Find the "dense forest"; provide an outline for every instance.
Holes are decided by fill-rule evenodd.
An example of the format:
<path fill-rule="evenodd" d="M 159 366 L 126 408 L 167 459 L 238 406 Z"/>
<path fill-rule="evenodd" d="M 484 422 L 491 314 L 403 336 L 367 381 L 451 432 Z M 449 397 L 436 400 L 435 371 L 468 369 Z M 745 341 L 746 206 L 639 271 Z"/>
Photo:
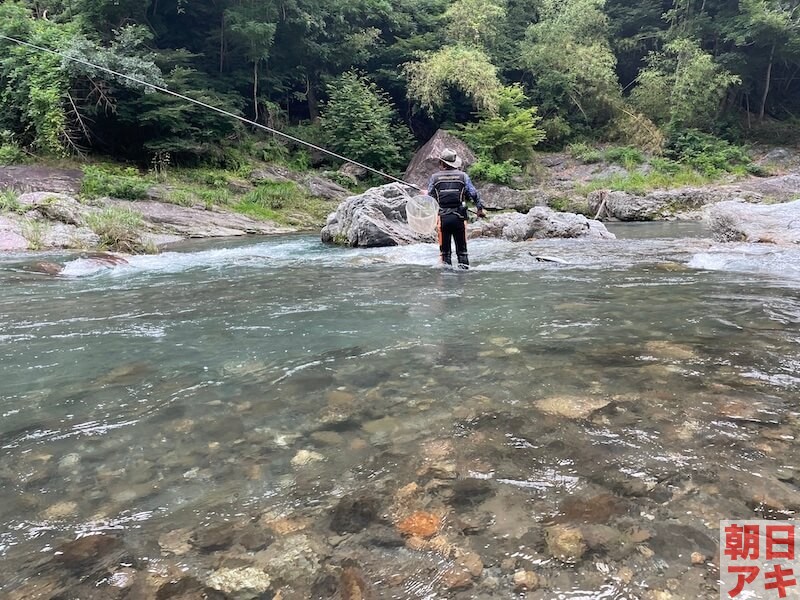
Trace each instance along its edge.
<path fill-rule="evenodd" d="M 533 148 L 559 148 L 568 143 L 610 141 L 658 153 L 673 151 L 690 135 L 703 140 L 792 142 L 800 126 L 800 1 L 791 0 L 393 0 L 5 0 L 0 7 L 0 32 L 169 88 L 380 167 L 400 170 L 414 148 L 441 126 L 459 132 L 481 155 L 485 169 L 513 169 L 527 161 Z M 31 153 L 37 156 L 101 154 L 145 164 L 210 164 L 229 167 L 251 155 L 263 159 L 314 160 L 309 155 L 225 117 L 86 66 L 0 38 L 0 154 Z"/>

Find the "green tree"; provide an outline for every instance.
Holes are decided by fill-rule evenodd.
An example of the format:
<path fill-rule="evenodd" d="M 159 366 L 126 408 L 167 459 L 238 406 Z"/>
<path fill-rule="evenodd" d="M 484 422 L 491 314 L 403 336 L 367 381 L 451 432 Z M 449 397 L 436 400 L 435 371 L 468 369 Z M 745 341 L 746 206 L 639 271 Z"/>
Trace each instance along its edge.
<path fill-rule="evenodd" d="M 330 148 L 342 155 L 375 168 L 397 169 L 403 167 L 407 160 L 411 136 L 407 128 L 399 123 L 394 109 L 386 95 L 373 83 L 354 72 L 349 72 L 334 80 L 328 87 L 329 99 L 323 108 L 320 123 L 326 142 Z"/>
<path fill-rule="evenodd" d="M 498 95 L 502 87 L 495 67 L 485 53 L 479 49 L 459 44 L 445 47 L 435 52 L 420 54 L 419 60 L 404 65 L 404 71 L 408 80 L 408 96 L 419 103 L 426 110 L 432 113 L 443 106 L 447 102 L 450 91 L 455 88 L 470 98 L 477 109 L 492 113 L 497 110 Z"/>
<path fill-rule="evenodd" d="M 616 60 L 608 41 L 608 22 L 603 10 L 605 0 L 541 0 L 539 7 L 539 21 L 528 28 L 525 39 L 521 44 L 522 62 L 534 77 L 535 100 L 543 111 L 558 113 L 568 112 L 570 107 L 576 109 L 588 125 L 597 125 L 609 121 L 614 114 L 613 107 L 622 95 L 615 70 Z"/>
<path fill-rule="evenodd" d="M 500 91 L 497 112 L 493 113 L 484 110 L 480 112 L 481 119 L 476 123 L 462 125 L 460 135 L 482 158 L 498 163 L 510 160 L 524 164 L 531 158 L 534 147 L 544 139 L 545 135 L 544 131 L 535 125 L 542 119 L 538 116 L 536 107 L 523 107 L 528 101 L 520 84 L 505 87 Z"/>
<path fill-rule="evenodd" d="M 763 122 L 768 97 L 772 88 L 772 72 L 776 61 L 789 62 L 796 65 L 800 62 L 800 5 L 796 1 L 788 3 L 775 0 L 740 0 L 738 13 L 726 29 L 727 38 L 738 46 L 753 47 L 762 50 L 756 56 L 764 57 L 760 61 L 763 65 L 763 81 L 758 113 L 759 122 Z"/>
<path fill-rule="evenodd" d="M 447 24 L 445 29 L 447 37 L 453 41 L 478 48 L 487 46 L 496 38 L 499 28 L 506 13 L 504 4 L 495 1 L 477 0 L 459 0 L 450 6 L 444 14 Z"/>
<path fill-rule="evenodd" d="M 496 68 L 487 54 L 486 44 L 496 36 L 498 20 L 506 14 L 504 6 L 496 1 L 458 0 L 442 15 L 447 42 L 436 51 L 418 53 L 417 60 L 404 64 L 404 72 L 408 81 L 408 97 L 417 102 L 430 113 L 442 108 L 453 89 L 457 90 L 470 98 L 475 108 L 493 113 L 497 110 L 498 95 L 502 87 Z"/>
<path fill-rule="evenodd" d="M 234 7 L 225 11 L 225 21 L 234 37 L 243 47 L 242 52 L 248 62 L 252 63 L 252 86 L 253 120 L 258 122 L 259 116 L 259 66 L 269 58 L 276 30 L 276 25 L 269 14 L 264 2 L 259 3 L 253 2 Z"/>
<path fill-rule="evenodd" d="M 43 152 L 56 155 L 66 155 L 70 146 L 76 146 L 75 137 L 70 129 L 66 105 L 70 82 L 67 70 L 59 57 L 5 41 L 0 41 L 0 86 L 0 105 L 1 117 L 6 129 L 23 134 L 23 141 Z M 79 33 L 77 25 L 73 23 L 62 25 L 39 19 L 33 19 L 22 3 L 10 2 L 0 6 L 0 32 L 22 38 L 33 43 L 47 47 L 62 47 L 72 41 Z"/>
<path fill-rule="evenodd" d="M 740 82 L 739 78 L 726 70 L 714 61 L 712 56 L 701 49 L 696 41 L 689 39 L 678 39 L 668 44 L 663 51 L 651 53 L 647 60 L 647 67 L 637 76 L 637 85 L 632 94 L 633 104 L 658 124 L 674 127 L 692 127 L 707 130 L 712 126 L 728 88 Z"/>

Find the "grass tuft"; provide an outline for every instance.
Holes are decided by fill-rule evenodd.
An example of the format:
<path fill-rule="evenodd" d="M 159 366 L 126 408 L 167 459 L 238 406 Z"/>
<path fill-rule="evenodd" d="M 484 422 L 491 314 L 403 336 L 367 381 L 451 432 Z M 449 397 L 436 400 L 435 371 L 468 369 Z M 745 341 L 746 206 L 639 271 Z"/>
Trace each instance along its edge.
<path fill-rule="evenodd" d="M 141 213 L 127 208 L 110 207 L 103 210 L 89 214 L 86 218 L 87 224 L 100 238 L 102 247 L 106 249 L 131 254 L 147 253 L 149 249 L 141 241 L 140 233 L 144 225 L 144 221 Z"/>

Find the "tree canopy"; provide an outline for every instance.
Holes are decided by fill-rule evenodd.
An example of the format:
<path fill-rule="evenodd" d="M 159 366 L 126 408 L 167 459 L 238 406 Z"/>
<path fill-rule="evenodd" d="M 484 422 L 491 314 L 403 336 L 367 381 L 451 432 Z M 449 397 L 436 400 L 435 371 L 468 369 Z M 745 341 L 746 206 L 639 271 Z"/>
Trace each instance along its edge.
<path fill-rule="evenodd" d="M 26 40 L 197 98 L 266 125 L 294 131 L 385 166 L 400 167 L 408 148 L 407 130 L 421 143 L 440 126 L 498 144 L 484 152 L 498 160 L 523 159 L 537 142 L 556 145 L 578 140 L 623 138 L 639 146 L 659 146 L 662 135 L 682 126 L 729 139 L 743 139 L 777 123 L 786 132 L 798 131 L 800 103 L 800 0 L 706 0 L 699 4 L 684 0 L 337 0 L 115 0 L 7 0 L 0 5 L 0 33 Z M 182 163 L 227 162 L 232 152 L 258 137 L 241 124 L 84 65 L 0 39 L 0 134 L 32 152 L 55 155 L 95 152 L 147 163 L 165 151 Z M 379 157 L 361 151 L 371 144 L 387 154 Z"/>

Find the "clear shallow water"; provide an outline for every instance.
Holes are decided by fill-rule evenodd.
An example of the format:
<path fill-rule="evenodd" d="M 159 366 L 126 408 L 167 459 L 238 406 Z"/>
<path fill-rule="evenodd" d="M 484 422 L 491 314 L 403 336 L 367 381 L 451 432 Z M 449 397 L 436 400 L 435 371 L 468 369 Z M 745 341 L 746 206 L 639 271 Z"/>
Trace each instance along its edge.
<path fill-rule="evenodd" d="M 159 590 L 143 573 L 178 571 L 202 584 L 215 569 L 255 564 L 269 572 L 284 598 L 331 597 L 325 580 L 333 568 L 352 560 L 379 598 L 513 597 L 512 573 L 521 568 L 538 572 L 544 585 L 531 598 L 636 598 L 667 588 L 677 597 L 717 597 L 714 567 L 690 564 L 693 551 L 714 559 L 718 519 L 792 515 L 800 505 L 796 484 L 800 348 L 800 251 L 748 245 L 717 245 L 680 228 L 680 238 L 668 238 L 669 229 L 622 228 L 613 242 L 554 240 L 523 244 L 481 240 L 470 242 L 472 272 L 441 271 L 434 246 L 360 250 L 331 249 L 306 236 L 195 246 L 111 268 L 75 257 L 54 257 L 66 266 L 61 277 L 31 274 L 32 257 L 0 258 L 0 592 L 29 597 L 42 586 L 86 599 L 117 597 L 121 578 L 135 589 Z M 436 542 L 410 549 L 385 538 L 405 516 L 419 510 L 445 516 Z M 348 494 L 368 498 L 370 516 L 358 532 L 337 533 L 337 507 Z M 553 532 L 564 526 L 579 528 L 583 548 L 573 560 L 554 558 Z M 485 569 L 462 592 L 448 576 L 467 552 L 479 555 Z M 117 544 L 74 560 L 71 539 L 102 531 Z M 216 545 L 203 541 L 218 524 L 226 524 Z M 262 545 L 244 543 L 252 533 L 272 536 Z M 536 255 L 558 258 L 564 264 L 537 260 Z"/>

